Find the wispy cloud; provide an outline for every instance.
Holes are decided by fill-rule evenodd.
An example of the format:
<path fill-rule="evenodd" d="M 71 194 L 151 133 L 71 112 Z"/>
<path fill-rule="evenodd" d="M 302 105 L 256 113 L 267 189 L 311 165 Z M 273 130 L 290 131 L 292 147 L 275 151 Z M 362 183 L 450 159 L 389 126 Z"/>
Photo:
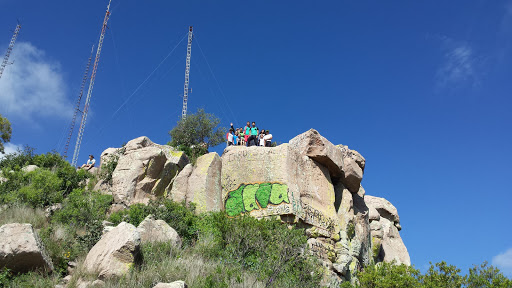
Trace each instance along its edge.
<path fill-rule="evenodd" d="M 511 277 L 512 277 L 512 248 L 510 248 L 504 252 L 493 257 L 492 261 L 492 265 L 493 265 L 499 268 L 506 276 Z"/>
<path fill-rule="evenodd" d="M 474 50 L 468 43 L 456 41 L 446 36 L 442 36 L 440 37 L 442 44 L 442 50 L 445 51 L 443 61 L 436 74 L 437 83 L 439 87 L 456 86 L 464 84 L 469 84 L 473 86 L 479 84 L 479 79 L 478 70 L 479 60 L 474 51 Z"/>
<path fill-rule="evenodd" d="M 20 145 L 18 145 L 10 143 L 6 143 L 5 145 L 4 143 L 4 154 L 0 153 L 0 159 L 2 159 L 5 155 L 17 152 L 18 150 L 22 150 L 24 148 Z"/>
<path fill-rule="evenodd" d="M 20 42 L 16 44 L 10 59 L 14 64 L 7 66 L 0 81 L 0 103 L 1 111 L 4 115 L 15 116 L 29 120 L 40 117 L 46 117 L 69 118 L 72 111 L 70 103 L 66 96 L 67 87 L 64 82 L 61 69 L 59 63 L 49 60 L 46 56 L 44 52 L 31 44 L 26 42 Z"/>

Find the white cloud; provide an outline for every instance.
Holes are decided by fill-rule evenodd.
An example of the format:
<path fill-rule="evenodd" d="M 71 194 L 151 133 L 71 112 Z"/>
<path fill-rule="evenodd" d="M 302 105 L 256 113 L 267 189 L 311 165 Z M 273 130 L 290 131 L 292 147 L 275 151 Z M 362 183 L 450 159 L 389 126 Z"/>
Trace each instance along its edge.
<path fill-rule="evenodd" d="M 469 83 L 475 85 L 479 84 L 477 69 L 478 60 L 472 47 L 467 43 L 463 43 L 455 41 L 452 39 L 445 36 L 440 37 L 443 45 L 443 51 L 445 49 L 444 60 L 436 75 L 438 84 L 440 86 L 458 85 L 460 84 Z"/>
<path fill-rule="evenodd" d="M 496 255 L 492 260 L 492 265 L 498 267 L 506 276 L 511 277 L 512 277 L 512 248 L 509 248 L 508 250 L 503 253 Z"/>
<path fill-rule="evenodd" d="M 66 98 L 67 86 L 65 85 L 59 63 L 47 59 L 44 52 L 31 44 L 26 42 L 17 42 L 13 50 L 10 60 L 14 63 L 6 67 L 0 81 L 0 106 L 4 115 L 15 116 L 31 120 L 35 117 L 47 117 L 70 118 L 72 110 L 69 100 Z"/>
<path fill-rule="evenodd" d="M 6 143 L 5 145 L 4 143 L 4 152 L 5 154 L 0 153 L 0 159 L 1 159 L 7 154 L 9 154 L 17 152 L 19 148 L 20 149 L 23 150 L 23 147 L 20 145 L 18 145 L 10 143 Z"/>

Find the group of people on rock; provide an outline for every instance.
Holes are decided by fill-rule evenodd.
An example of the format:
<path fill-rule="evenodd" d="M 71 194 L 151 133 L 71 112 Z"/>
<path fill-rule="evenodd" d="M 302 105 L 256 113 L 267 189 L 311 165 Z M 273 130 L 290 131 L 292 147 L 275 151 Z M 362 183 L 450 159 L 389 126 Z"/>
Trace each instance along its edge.
<path fill-rule="evenodd" d="M 259 130 L 255 122 L 252 122 L 252 127 L 250 122 L 248 121 L 246 126 L 242 128 L 234 128 L 232 123 L 228 133 L 226 134 L 227 146 L 236 145 L 243 145 L 248 147 L 253 146 L 259 146 L 272 147 L 272 134 L 270 134 L 269 130 Z"/>

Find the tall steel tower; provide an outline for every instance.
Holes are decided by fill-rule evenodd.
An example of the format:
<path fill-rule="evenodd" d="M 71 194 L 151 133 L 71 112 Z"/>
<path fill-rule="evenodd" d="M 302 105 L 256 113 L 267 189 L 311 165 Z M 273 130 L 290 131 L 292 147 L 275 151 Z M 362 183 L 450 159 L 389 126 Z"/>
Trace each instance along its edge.
<path fill-rule="evenodd" d="M 89 58 L 87 64 L 82 81 L 79 95 L 77 101 L 69 131 L 67 141 L 64 150 L 63 154 L 64 158 L 67 158 L 67 154 L 74 129 L 78 112 L 80 112 L 80 107 L 81 101 L 84 91 L 85 86 L 87 81 L 91 62 L 94 50 L 94 44 L 91 49 L 91 53 Z"/>
<path fill-rule="evenodd" d="M 98 45 L 95 60 L 93 66 L 92 72 L 90 77 L 90 81 L 87 95 L 81 121 L 80 129 L 79 129 L 73 157 L 71 164 L 74 166 L 76 166 L 79 154 L 82 139 L 87 118 L 88 111 L 94 84 L 96 74 L 99 62 L 102 47 L 105 34 L 107 27 L 107 23 L 109 19 L 110 15 L 110 10 L 111 0 L 109 0 L 103 23 Z"/>
<path fill-rule="evenodd" d="M 189 28 L 188 39 L 187 52 L 186 63 L 185 78 L 184 89 L 183 100 L 182 119 L 186 119 L 187 109 L 188 98 L 189 86 L 189 80 L 190 66 L 191 54 L 191 50 L 193 35 L 193 28 L 191 25 Z"/>
<path fill-rule="evenodd" d="M 12 50 L 16 41 L 18 35 L 21 28 L 21 24 L 17 24 L 13 35 L 10 43 L 8 47 L 7 51 L 5 55 L 2 63 L 0 66 L 0 79 L 2 75 L 5 68 L 8 64 L 8 61 Z"/>

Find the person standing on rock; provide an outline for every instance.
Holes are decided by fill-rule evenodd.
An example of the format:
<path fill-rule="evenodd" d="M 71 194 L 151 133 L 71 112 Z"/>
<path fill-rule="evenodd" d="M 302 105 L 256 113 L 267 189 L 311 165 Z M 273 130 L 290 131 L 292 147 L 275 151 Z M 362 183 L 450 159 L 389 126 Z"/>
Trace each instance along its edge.
<path fill-rule="evenodd" d="M 261 131 L 258 137 L 258 146 L 264 147 L 265 145 L 264 139 L 265 131 L 266 130 L 261 130 Z"/>
<path fill-rule="evenodd" d="M 227 144 L 227 146 L 229 146 L 233 145 L 234 141 L 234 137 L 233 133 L 234 133 L 232 128 L 230 128 L 230 129 L 226 136 Z"/>
<path fill-rule="evenodd" d="M 248 120 L 247 123 L 246 127 L 244 127 L 244 134 L 246 146 L 249 146 L 249 142 L 248 139 L 250 136 L 250 132 L 251 126 L 250 128 L 250 123 Z"/>
<path fill-rule="evenodd" d="M 256 126 L 255 122 L 252 122 L 252 126 L 250 129 L 250 135 L 248 139 L 248 146 L 250 146 L 257 145 L 259 130 Z"/>
<path fill-rule="evenodd" d="M 264 139 L 265 143 L 264 147 L 271 147 L 272 141 L 272 134 L 269 133 L 269 130 L 266 130 L 265 133 Z"/>
<path fill-rule="evenodd" d="M 93 155 L 89 155 L 89 159 L 86 164 L 84 164 L 78 169 L 82 169 L 89 170 L 94 167 L 95 163 L 95 160 Z"/>

